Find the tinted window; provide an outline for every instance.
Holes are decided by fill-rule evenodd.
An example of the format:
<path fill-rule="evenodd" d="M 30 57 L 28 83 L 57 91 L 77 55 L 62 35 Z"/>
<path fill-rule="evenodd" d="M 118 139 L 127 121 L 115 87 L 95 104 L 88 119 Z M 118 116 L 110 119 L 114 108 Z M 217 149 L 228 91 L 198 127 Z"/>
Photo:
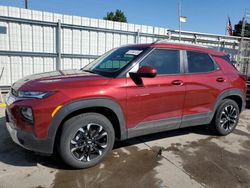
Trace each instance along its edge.
<path fill-rule="evenodd" d="M 157 69 L 157 74 L 173 74 L 180 73 L 180 65 L 179 50 L 173 50 L 159 49 L 155 49 L 141 62 L 140 66 L 151 66 Z"/>
<path fill-rule="evenodd" d="M 188 71 L 191 73 L 208 72 L 210 72 L 216 69 L 217 67 L 212 60 L 209 55 L 204 53 L 194 52 L 189 51 L 187 52 L 188 66 Z"/>
<path fill-rule="evenodd" d="M 105 76 L 109 77 L 113 77 L 118 74 L 131 62 L 141 55 L 148 48 L 146 47 L 135 47 L 131 46 L 133 47 L 123 47 L 112 50 L 103 55 L 92 62 L 86 66 L 81 69 L 84 71 L 88 71 Z"/>

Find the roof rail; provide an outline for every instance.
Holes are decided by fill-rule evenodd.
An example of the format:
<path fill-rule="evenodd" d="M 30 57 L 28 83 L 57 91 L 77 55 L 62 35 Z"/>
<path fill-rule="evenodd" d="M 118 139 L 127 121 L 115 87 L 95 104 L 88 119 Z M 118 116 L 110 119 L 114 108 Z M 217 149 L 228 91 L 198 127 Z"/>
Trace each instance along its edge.
<path fill-rule="evenodd" d="M 162 39 L 158 40 L 152 43 L 153 44 L 178 44 L 190 46 L 199 47 L 207 48 L 211 48 L 211 47 L 199 44 L 187 43 L 186 43 L 179 41 L 171 41 L 168 39 Z"/>

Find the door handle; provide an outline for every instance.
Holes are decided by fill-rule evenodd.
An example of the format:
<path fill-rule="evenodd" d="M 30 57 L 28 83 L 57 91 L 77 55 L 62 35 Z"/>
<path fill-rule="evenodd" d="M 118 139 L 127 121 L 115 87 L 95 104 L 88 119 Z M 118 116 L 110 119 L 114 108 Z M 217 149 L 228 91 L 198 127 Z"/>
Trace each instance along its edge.
<path fill-rule="evenodd" d="M 184 84 L 182 80 L 175 80 L 170 83 L 173 85 L 177 85 L 182 86 Z"/>
<path fill-rule="evenodd" d="M 224 82 L 226 80 L 224 78 L 220 77 L 215 80 L 218 82 Z"/>

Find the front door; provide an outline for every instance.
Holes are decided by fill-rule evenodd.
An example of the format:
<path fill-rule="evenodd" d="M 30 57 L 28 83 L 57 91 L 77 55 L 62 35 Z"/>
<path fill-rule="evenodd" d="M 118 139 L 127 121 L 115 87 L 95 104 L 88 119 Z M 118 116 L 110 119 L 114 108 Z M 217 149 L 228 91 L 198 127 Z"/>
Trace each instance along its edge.
<path fill-rule="evenodd" d="M 140 62 L 139 66 L 151 66 L 157 69 L 157 76 L 154 78 L 142 78 L 142 84 L 138 85 L 129 77 L 127 77 L 127 127 L 129 130 L 130 137 L 166 130 L 178 128 L 180 126 L 185 93 L 184 74 L 183 76 L 180 60 L 180 50 L 160 49 L 154 49 L 149 55 Z"/>

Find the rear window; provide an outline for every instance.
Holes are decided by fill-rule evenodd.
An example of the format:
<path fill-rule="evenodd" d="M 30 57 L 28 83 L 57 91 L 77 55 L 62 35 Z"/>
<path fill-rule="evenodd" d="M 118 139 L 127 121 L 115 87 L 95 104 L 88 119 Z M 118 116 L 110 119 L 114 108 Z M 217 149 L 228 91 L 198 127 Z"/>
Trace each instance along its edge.
<path fill-rule="evenodd" d="M 188 72 L 191 73 L 204 73 L 213 71 L 217 69 L 218 67 L 211 58 L 208 54 L 204 53 L 188 51 L 187 50 L 188 67 Z"/>
<path fill-rule="evenodd" d="M 220 57 L 229 63 L 233 65 L 235 64 L 235 62 L 230 60 L 230 55 L 227 55 Z"/>
<path fill-rule="evenodd" d="M 237 62 L 236 61 L 232 61 L 229 54 L 228 55 L 220 56 L 215 56 L 213 57 L 218 57 L 224 60 L 234 67 L 236 69 L 237 69 L 235 65 L 236 65 Z"/>

